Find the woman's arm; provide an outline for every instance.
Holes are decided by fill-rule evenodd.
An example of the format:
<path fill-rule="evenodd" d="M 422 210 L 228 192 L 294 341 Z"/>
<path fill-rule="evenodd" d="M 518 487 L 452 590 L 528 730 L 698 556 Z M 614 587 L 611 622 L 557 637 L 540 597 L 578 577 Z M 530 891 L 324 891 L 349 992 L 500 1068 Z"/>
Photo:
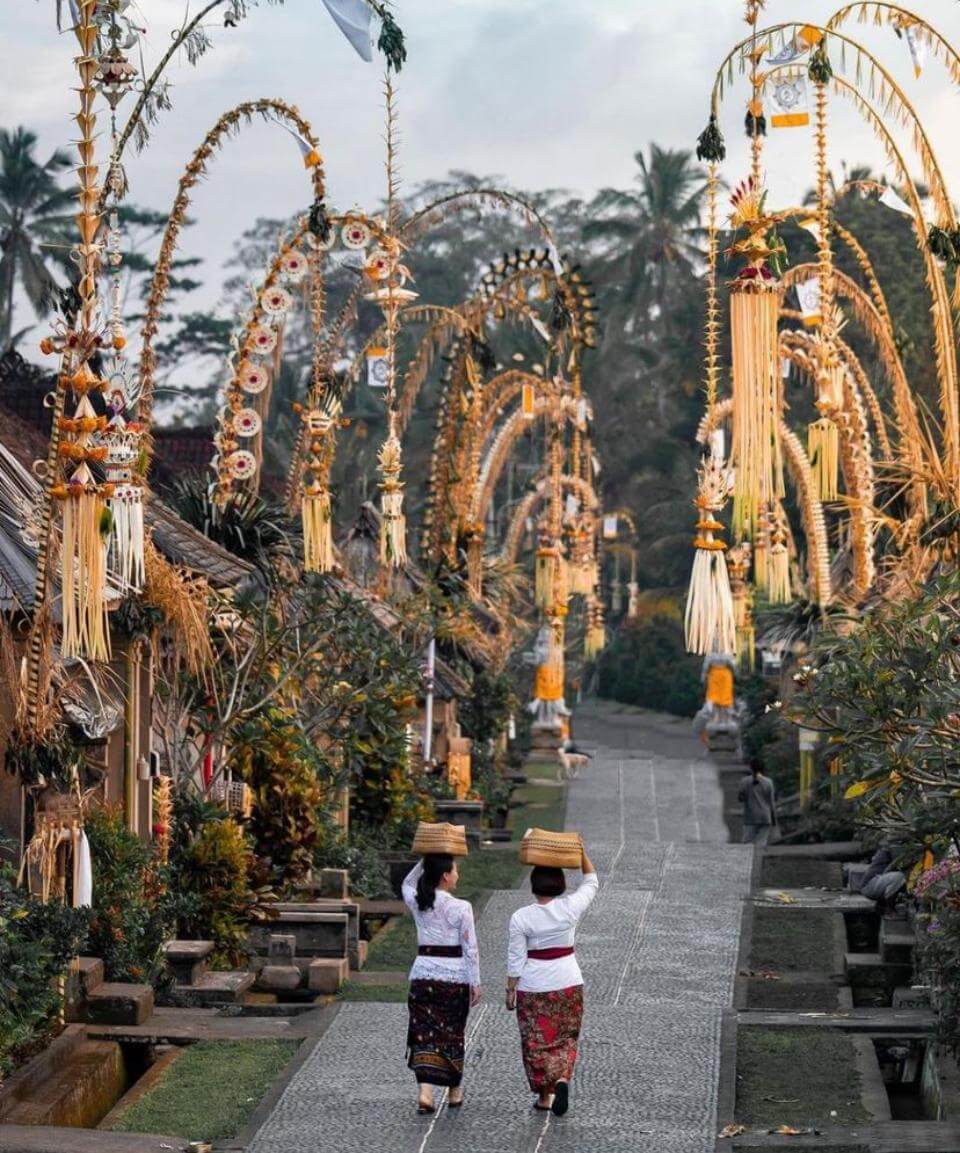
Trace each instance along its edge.
<path fill-rule="evenodd" d="M 583 874 L 583 880 L 579 887 L 572 893 L 559 899 L 565 903 L 567 914 L 575 921 L 580 919 L 594 899 L 599 889 L 599 880 L 595 867 L 584 849 L 582 853 L 581 867 Z"/>
<path fill-rule="evenodd" d="M 507 958 L 507 980 L 506 1003 L 507 1009 L 512 1011 L 515 1007 L 516 999 L 516 988 L 527 961 L 527 942 L 526 933 L 516 912 L 510 919 Z"/>
<path fill-rule="evenodd" d="M 423 862 L 421 858 L 406 877 L 402 883 L 401 889 L 404 902 L 412 912 L 417 911 L 416 898 L 416 890 L 419 879 L 423 872 Z"/>
<path fill-rule="evenodd" d="M 479 1002 L 481 985 L 479 962 L 479 950 L 472 907 L 464 901 L 465 906 L 460 923 L 460 943 L 466 965 L 468 983 L 471 987 L 471 1002 L 474 1006 Z"/>

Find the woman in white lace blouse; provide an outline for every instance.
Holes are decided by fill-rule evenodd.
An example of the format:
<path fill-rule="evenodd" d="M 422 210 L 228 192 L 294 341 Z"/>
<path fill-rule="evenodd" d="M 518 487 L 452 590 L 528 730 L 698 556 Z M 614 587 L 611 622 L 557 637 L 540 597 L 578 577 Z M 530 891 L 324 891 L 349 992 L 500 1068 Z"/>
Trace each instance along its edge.
<path fill-rule="evenodd" d="M 418 1112 L 434 1113 L 433 1085 L 449 1089 L 448 1107 L 455 1108 L 463 1104 L 462 1082 L 466 1023 L 470 1008 L 478 1003 L 481 996 L 478 947 L 472 907 L 468 902 L 452 896 L 460 876 L 455 857 L 428 853 L 407 876 L 402 885 L 403 898 L 416 923 L 419 952 L 410 972 L 407 1060 L 419 1083 Z"/>
<path fill-rule="evenodd" d="M 559 1116 L 568 1112 L 569 1086 L 577 1059 L 583 1011 L 583 977 L 574 951 L 577 926 L 598 893 L 599 883 L 594 866 L 584 850 L 581 863 L 583 881 L 574 892 L 567 894 L 563 869 L 537 866 L 531 871 L 531 888 L 536 901 L 514 912 L 509 927 L 506 1003 L 507 1010 L 517 1010 L 524 1067 L 531 1090 L 538 1095 L 533 1107 Z"/>

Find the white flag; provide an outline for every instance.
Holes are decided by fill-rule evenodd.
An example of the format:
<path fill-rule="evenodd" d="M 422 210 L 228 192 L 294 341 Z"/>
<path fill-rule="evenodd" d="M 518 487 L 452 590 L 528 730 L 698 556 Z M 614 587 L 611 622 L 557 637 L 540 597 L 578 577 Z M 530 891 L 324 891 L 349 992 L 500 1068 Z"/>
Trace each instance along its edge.
<path fill-rule="evenodd" d="M 796 60 L 808 50 L 808 46 L 798 42 L 795 38 L 790 40 L 775 54 L 768 55 L 765 60 L 765 64 L 775 67 L 787 65 Z"/>
<path fill-rule="evenodd" d="M 903 30 L 913 64 L 916 79 L 921 76 L 926 56 L 926 43 L 920 34 L 917 24 L 909 24 Z"/>
<path fill-rule="evenodd" d="M 618 534 L 618 517 L 615 515 L 603 516 L 603 538 L 608 540 L 615 539 Z"/>
<path fill-rule="evenodd" d="M 363 60 L 370 63 L 373 58 L 371 29 L 372 9 L 366 0 L 323 0 L 324 5 L 341 31 Z"/>
<path fill-rule="evenodd" d="M 382 348 L 370 348 L 366 353 L 367 365 L 367 385 L 372 388 L 383 389 L 388 386 L 389 367 L 387 350 Z"/>
<path fill-rule="evenodd" d="M 914 214 L 911 208 L 898 194 L 892 186 L 887 186 L 879 198 L 879 203 L 884 205 L 893 210 L 912 217 Z"/>
<path fill-rule="evenodd" d="M 813 326 L 819 323 L 821 319 L 821 294 L 819 278 L 814 277 L 795 285 L 804 324 L 808 326 Z"/>
<path fill-rule="evenodd" d="M 791 372 L 791 367 L 792 363 L 790 357 L 781 357 L 781 373 L 782 379 L 787 380 L 789 379 Z"/>
<path fill-rule="evenodd" d="M 575 518 L 579 510 L 579 503 L 576 496 L 574 494 L 568 493 L 566 497 L 566 502 L 565 513 L 568 518 Z"/>
<path fill-rule="evenodd" d="M 809 112 L 806 79 L 803 75 L 791 76 L 777 81 L 773 87 L 771 124 L 772 128 L 799 127 L 809 125 Z"/>
<path fill-rule="evenodd" d="M 815 217 L 810 217 L 798 219 L 797 225 L 807 231 L 819 242 L 821 234 L 821 229 L 819 220 Z"/>

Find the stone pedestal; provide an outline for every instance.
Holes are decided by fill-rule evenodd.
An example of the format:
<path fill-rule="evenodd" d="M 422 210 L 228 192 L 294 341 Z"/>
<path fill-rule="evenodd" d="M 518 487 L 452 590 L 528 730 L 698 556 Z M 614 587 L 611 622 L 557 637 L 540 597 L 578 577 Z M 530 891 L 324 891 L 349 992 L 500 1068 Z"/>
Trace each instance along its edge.
<path fill-rule="evenodd" d="M 478 847 L 481 841 L 484 806 L 482 801 L 459 800 L 440 800 L 435 803 L 436 817 L 438 822 L 446 822 L 452 824 L 465 826 L 468 843 L 472 846 Z"/>

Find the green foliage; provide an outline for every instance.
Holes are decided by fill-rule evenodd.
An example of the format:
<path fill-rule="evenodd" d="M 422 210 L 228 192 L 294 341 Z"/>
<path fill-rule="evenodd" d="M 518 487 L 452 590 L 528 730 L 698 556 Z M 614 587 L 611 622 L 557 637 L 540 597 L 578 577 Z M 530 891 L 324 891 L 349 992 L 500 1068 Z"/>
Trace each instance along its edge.
<path fill-rule="evenodd" d="M 222 810 L 218 819 L 206 821 L 187 844 L 178 847 L 171 869 L 171 882 L 187 901 L 180 913 L 178 929 L 181 936 L 188 939 L 212 940 L 216 946 L 214 963 L 230 966 L 242 964 L 246 957 L 245 942 L 248 922 L 256 912 L 258 895 L 251 888 L 250 878 L 255 861 L 249 839 L 236 820 L 223 816 Z"/>
<path fill-rule="evenodd" d="M 17 888 L 12 869 L 0 864 L 0 1081 L 41 1043 L 56 1020 L 61 1002 L 54 982 L 65 974 L 70 959 L 80 951 L 87 929 L 87 911 L 69 909 L 57 900 L 46 905 Z"/>
<path fill-rule="evenodd" d="M 89 839 L 93 868 L 93 905 L 87 949 L 90 954 L 103 959 L 106 980 L 151 983 L 160 979 L 163 971 L 162 945 L 171 935 L 176 922 L 175 913 L 164 897 L 164 889 L 150 846 L 127 828 L 119 810 L 95 807 L 88 814 L 84 825 Z"/>
<path fill-rule="evenodd" d="M 519 710 L 519 704 L 511 676 L 482 669 L 473 676 L 471 697 L 460 705 L 459 718 L 463 734 L 473 740 L 471 768 L 474 790 L 484 802 L 490 815 L 496 810 L 505 811 L 510 794 L 510 787 L 504 776 L 505 765 L 497 763 L 496 743 L 507 730 L 510 715 Z"/>
<path fill-rule="evenodd" d="M 670 617 L 656 615 L 646 620 L 624 621 L 618 633 L 599 659 L 599 696 L 682 716 L 693 716 L 703 703 L 699 660 L 686 653 L 682 625 Z"/>
<path fill-rule="evenodd" d="M 45 317 L 50 311 L 58 287 L 51 265 L 58 263 L 69 269 L 68 256 L 73 239 L 74 194 L 69 188 L 61 187 L 60 180 L 72 167 L 72 160 L 66 152 L 57 149 L 42 165 L 34 156 L 38 136 L 22 127 L 12 130 L 0 129 L 0 230 L 2 237 L 0 248 L 0 351 L 6 349 L 13 339 L 14 300 L 18 290 L 24 293 L 37 317 Z"/>
<path fill-rule="evenodd" d="M 249 826 L 256 846 L 257 870 L 262 883 L 283 889 L 303 879 L 310 868 L 324 828 L 322 816 L 326 795 L 323 785 L 333 777 L 327 760 L 306 735 L 294 711 L 274 706 L 265 708 L 235 730 L 230 750 L 229 767 L 254 790 L 254 807 Z"/>
<path fill-rule="evenodd" d="M 917 855 L 928 846 L 941 853 L 960 840 L 960 802 L 956 754 L 957 716 L 960 706 L 960 625 L 955 607 L 960 593 L 960 574 L 954 573 L 935 579 L 918 594 L 898 602 L 880 604 L 865 616 L 861 626 L 841 635 L 824 635 L 799 675 L 802 688 L 794 707 L 797 717 L 822 728 L 833 740 L 832 752 L 842 760 L 844 785 L 857 787 L 849 802 L 859 824 L 900 842 Z"/>
<path fill-rule="evenodd" d="M 81 770 L 84 763 L 82 751 L 61 731 L 54 731 L 41 743 L 25 739 L 8 742 L 4 762 L 6 771 L 20 780 L 25 786 L 41 788 L 51 787 L 64 792 L 69 790 L 77 772 Z"/>

